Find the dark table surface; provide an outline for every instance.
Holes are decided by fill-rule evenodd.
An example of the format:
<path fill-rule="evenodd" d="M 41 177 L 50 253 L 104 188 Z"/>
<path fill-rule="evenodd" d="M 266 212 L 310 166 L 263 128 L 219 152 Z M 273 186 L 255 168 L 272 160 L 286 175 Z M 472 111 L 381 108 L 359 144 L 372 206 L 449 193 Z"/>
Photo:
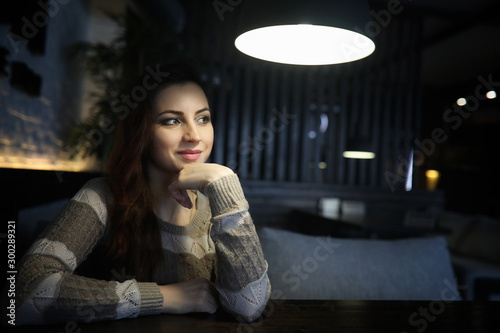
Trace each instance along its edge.
<path fill-rule="evenodd" d="M 439 300 L 433 301 L 323 301 L 271 300 L 265 310 L 265 317 L 253 323 L 245 323 L 232 319 L 228 314 L 221 312 L 214 314 L 160 315 L 96 323 L 70 323 L 58 326 L 36 326 L 16 327 L 13 332 L 51 332 L 80 333 L 117 332 L 121 333 L 132 332 L 282 332 L 391 332 L 399 333 L 406 332 L 500 332 L 500 302 L 475 302 L 463 301 L 447 302 Z"/>
<path fill-rule="evenodd" d="M 391 221 L 379 216 L 366 216 L 358 218 L 352 216 L 342 217 L 330 217 L 323 215 L 317 210 L 294 210 L 293 215 L 297 222 L 298 228 L 301 233 L 316 235 L 329 235 L 334 237 L 365 238 L 395 239 L 409 237 L 420 237 L 428 235 L 440 235 L 444 236 L 450 234 L 451 230 L 437 226 L 431 227 L 426 227 L 408 226 L 401 224 L 403 221 Z"/>

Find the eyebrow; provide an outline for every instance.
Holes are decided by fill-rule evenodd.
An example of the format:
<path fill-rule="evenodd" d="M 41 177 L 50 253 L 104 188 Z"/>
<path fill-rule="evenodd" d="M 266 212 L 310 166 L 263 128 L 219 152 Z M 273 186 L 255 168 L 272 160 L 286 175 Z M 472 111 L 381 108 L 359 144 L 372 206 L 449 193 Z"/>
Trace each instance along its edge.
<path fill-rule="evenodd" d="M 164 114 L 169 113 L 176 114 L 174 115 L 179 115 L 179 116 L 184 114 L 184 112 L 183 111 L 169 110 L 164 110 L 166 111 L 162 111 L 156 118 L 158 118 Z M 205 111 L 209 111 L 210 113 L 210 109 L 207 107 L 201 109 L 196 111 L 195 114 L 195 115 Z"/>

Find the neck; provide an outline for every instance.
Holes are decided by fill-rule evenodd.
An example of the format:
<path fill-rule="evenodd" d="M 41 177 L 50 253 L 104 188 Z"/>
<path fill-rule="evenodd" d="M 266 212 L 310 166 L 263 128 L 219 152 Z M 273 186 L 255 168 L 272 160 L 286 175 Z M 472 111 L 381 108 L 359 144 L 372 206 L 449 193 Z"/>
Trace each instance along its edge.
<path fill-rule="evenodd" d="M 163 201 L 169 200 L 173 200 L 173 199 L 168 191 L 168 187 L 175 178 L 177 176 L 172 174 L 167 174 L 167 173 L 150 164 L 148 166 L 148 184 L 152 194 L 155 201 L 159 199 Z"/>

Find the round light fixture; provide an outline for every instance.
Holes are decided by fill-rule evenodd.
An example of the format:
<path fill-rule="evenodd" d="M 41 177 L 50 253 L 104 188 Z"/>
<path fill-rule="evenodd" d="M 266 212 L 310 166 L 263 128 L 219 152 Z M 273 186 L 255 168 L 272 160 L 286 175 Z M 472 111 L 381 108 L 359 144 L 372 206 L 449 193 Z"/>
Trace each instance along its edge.
<path fill-rule="evenodd" d="M 486 95 L 487 98 L 489 99 L 493 99 L 497 97 L 497 95 L 495 91 L 491 90 L 492 91 L 488 91 Z"/>
<path fill-rule="evenodd" d="M 376 44 L 368 37 L 373 37 L 368 30 L 371 21 L 368 0 L 312 0 L 308 1 L 298 0 L 248 0 L 243 3 L 238 19 L 238 25 L 236 30 L 235 47 L 244 54 L 263 60 L 279 63 L 299 65 L 325 65 L 349 62 L 364 58 L 374 52 Z"/>
<path fill-rule="evenodd" d="M 263 60 L 280 63 L 303 65 L 323 65 L 343 63 L 358 60 L 371 54 L 375 50 L 375 45 L 371 39 L 355 31 L 335 27 L 305 24 L 296 24 L 294 25 L 282 25 L 263 27 L 248 31 L 237 37 L 235 41 L 236 48 L 247 55 Z"/>

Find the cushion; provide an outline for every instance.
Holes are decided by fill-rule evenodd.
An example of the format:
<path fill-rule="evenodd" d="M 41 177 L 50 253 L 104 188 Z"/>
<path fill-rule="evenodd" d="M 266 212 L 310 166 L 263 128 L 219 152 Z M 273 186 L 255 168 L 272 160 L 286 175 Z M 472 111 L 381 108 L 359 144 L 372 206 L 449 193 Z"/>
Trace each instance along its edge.
<path fill-rule="evenodd" d="M 264 253 L 269 266 L 269 275 L 274 298 L 297 299 L 333 299 L 356 300 L 458 300 L 460 297 L 456 287 L 455 280 L 445 239 L 441 237 L 396 240 L 344 239 L 321 236 L 312 236 L 264 227 L 258 231 Z"/>
<path fill-rule="evenodd" d="M 493 263 L 494 264 L 500 264 L 500 221 L 484 216 L 478 216 L 468 227 L 466 232 L 462 234 L 460 240 L 457 244 L 456 251 L 459 254 L 468 256 Z"/>
<path fill-rule="evenodd" d="M 449 249 L 452 253 L 489 262 L 493 264 L 500 264 L 500 231 L 500 220 L 485 216 L 478 215 L 472 216 L 451 212 L 443 212 L 439 221 L 439 226 L 451 229 L 452 233 L 447 237 Z"/>
<path fill-rule="evenodd" d="M 450 229 L 451 233 L 446 236 L 447 241 L 449 250 L 454 251 L 458 248 L 459 244 L 467 230 L 469 225 L 473 222 L 474 218 L 473 217 L 450 211 L 443 211 L 440 216 L 438 222 L 438 226 L 445 228 Z"/>

